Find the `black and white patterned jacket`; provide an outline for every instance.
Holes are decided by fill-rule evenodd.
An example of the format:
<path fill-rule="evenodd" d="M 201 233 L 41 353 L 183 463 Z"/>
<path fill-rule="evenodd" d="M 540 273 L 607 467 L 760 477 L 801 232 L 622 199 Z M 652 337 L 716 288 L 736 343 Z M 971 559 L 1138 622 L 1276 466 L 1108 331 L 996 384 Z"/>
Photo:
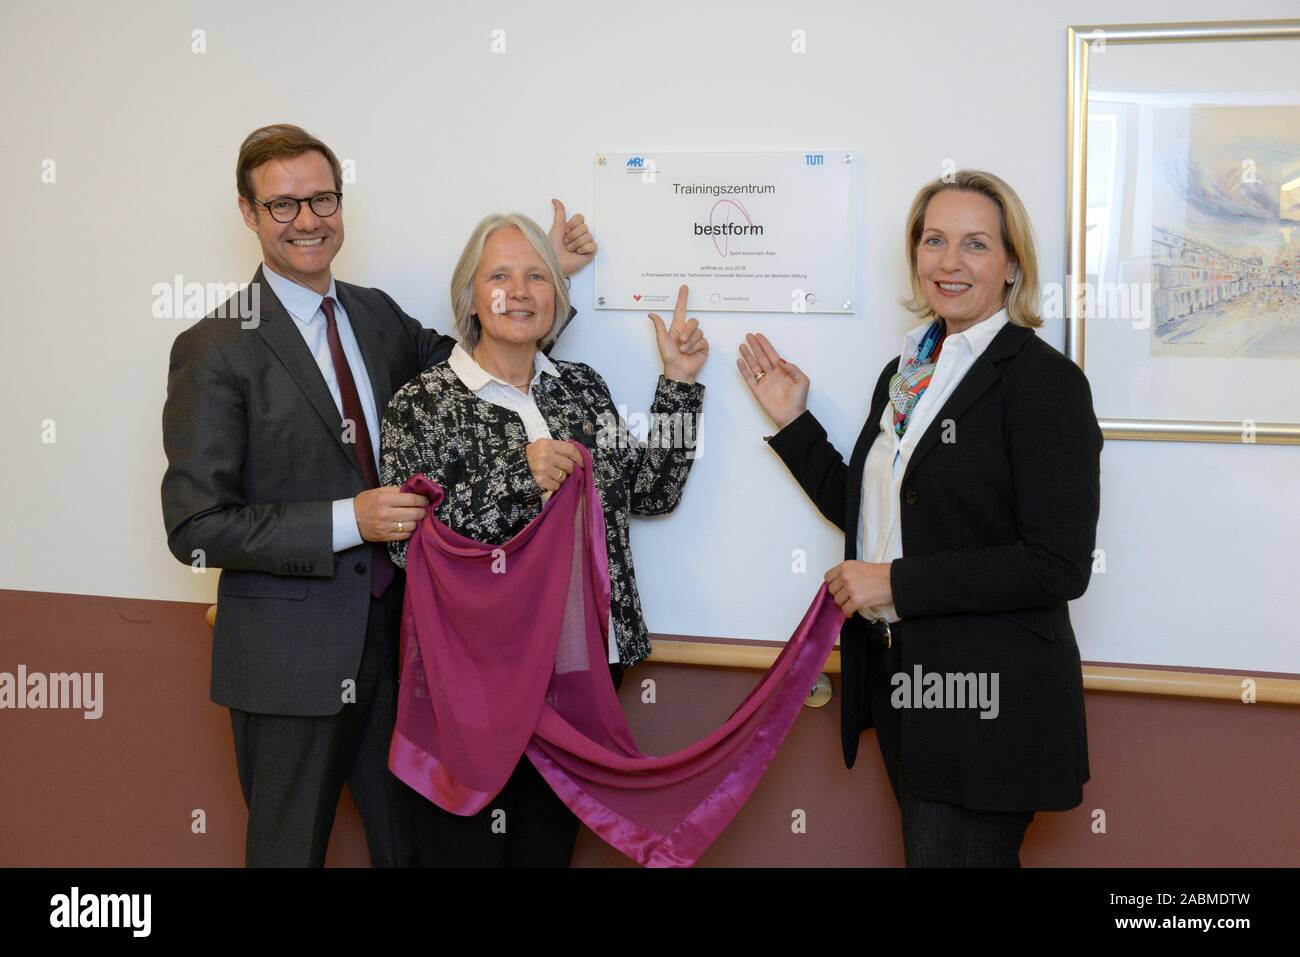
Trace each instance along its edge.
<path fill-rule="evenodd" d="M 677 505 L 694 458 L 704 386 L 659 377 L 650 414 L 649 440 L 643 444 L 628 432 L 603 378 L 587 364 L 555 360 L 560 376 L 540 375 L 531 390 L 554 440 L 577 440 L 589 450 L 595 465 L 594 478 L 605 516 L 614 634 L 621 662 L 628 667 L 649 656 L 650 644 L 637 590 L 629 539 L 629 514 L 656 515 L 671 512 Z M 500 545 L 521 531 L 542 509 L 542 491 L 531 475 L 526 454 L 527 434 L 519 415 L 475 396 L 445 361 L 428 369 L 396 393 L 383 416 L 381 435 L 381 484 L 399 486 L 410 476 L 421 472 L 444 488 L 446 496 L 435 514 L 452 530 L 480 542 Z M 389 544 L 394 563 L 405 568 L 406 541 Z"/>

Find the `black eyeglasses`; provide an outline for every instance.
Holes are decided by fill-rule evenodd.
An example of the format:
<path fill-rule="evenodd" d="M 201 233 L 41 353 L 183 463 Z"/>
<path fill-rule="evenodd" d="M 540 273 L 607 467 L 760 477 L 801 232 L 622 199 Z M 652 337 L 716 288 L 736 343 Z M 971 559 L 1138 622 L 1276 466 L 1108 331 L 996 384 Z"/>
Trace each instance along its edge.
<path fill-rule="evenodd" d="M 342 193 L 337 191 L 326 191 L 302 199 L 288 196 L 278 197 L 268 202 L 254 200 L 254 204 L 265 207 L 275 221 L 286 224 L 294 221 L 299 214 L 302 202 L 307 202 L 313 213 L 319 217 L 326 218 L 336 214 L 341 204 Z"/>

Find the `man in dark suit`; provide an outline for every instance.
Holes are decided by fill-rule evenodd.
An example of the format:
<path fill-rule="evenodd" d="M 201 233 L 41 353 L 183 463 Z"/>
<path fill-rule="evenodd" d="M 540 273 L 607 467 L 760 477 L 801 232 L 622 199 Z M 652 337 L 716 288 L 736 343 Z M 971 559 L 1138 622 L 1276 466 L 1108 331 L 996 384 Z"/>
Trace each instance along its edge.
<path fill-rule="evenodd" d="M 162 430 L 168 463 L 160 491 L 169 548 L 182 563 L 221 568 L 211 684 L 212 701 L 230 708 L 240 781 L 249 810 L 246 864 L 322 866 L 341 788 L 346 781 L 360 812 L 374 866 L 408 866 L 418 862 L 413 795 L 387 768 L 387 753 L 396 713 L 397 644 L 404 579 L 388 558 L 386 542 L 408 539 L 428 500 L 377 486 L 379 422 L 394 391 L 449 355 L 455 340 L 422 327 L 382 291 L 336 281 L 329 268 L 344 239 L 340 164 L 327 145 L 293 125 L 257 129 L 243 142 L 237 163 L 238 203 L 246 223 L 259 237 L 264 259 L 248 288 L 176 338 L 171 354 Z M 596 249 L 580 215 L 566 221 L 562 204 L 557 201 L 550 237 L 567 275 L 589 262 Z"/>

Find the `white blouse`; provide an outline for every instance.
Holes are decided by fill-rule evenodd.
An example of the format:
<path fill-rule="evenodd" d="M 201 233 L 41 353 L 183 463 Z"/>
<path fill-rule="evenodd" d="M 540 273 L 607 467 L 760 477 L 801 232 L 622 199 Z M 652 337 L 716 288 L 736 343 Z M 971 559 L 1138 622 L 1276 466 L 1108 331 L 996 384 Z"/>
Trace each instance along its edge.
<path fill-rule="evenodd" d="M 900 517 L 900 493 L 902 481 L 914 449 L 962 378 L 1008 320 L 1005 308 L 960 333 L 947 336 L 931 381 L 910 415 L 904 437 L 898 438 L 894 429 L 894 405 L 887 400 L 881 416 L 878 433 L 865 460 L 857 535 L 857 557 L 861 562 L 888 563 L 903 556 Z M 903 369 L 908 359 L 915 356 L 921 340 L 931 324 L 929 320 L 906 333 L 899 361 L 899 372 Z M 876 608 L 863 608 L 858 613 L 865 618 L 897 622 L 899 618 L 892 603 Z"/>

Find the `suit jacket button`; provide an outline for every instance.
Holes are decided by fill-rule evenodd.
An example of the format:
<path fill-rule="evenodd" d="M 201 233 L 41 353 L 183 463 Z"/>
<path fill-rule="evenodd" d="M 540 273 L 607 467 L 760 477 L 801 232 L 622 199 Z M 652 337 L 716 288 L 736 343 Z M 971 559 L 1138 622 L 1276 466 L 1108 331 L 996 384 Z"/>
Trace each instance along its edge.
<path fill-rule="evenodd" d="M 915 504 L 918 497 L 915 490 L 908 489 L 905 493 L 904 499 L 907 504 Z"/>
<path fill-rule="evenodd" d="M 364 575 L 367 571 L 367 565 L 363 562 L 358 562 L 355 566 L 355 572 L 359 575 Z"/>

